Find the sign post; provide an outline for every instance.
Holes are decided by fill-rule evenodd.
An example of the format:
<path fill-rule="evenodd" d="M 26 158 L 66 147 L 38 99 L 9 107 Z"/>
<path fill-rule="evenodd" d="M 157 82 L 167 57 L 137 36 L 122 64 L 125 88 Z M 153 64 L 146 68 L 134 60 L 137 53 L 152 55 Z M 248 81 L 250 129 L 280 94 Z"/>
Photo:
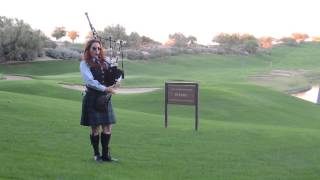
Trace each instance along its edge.
<path fill-rule="evenodd" d="M 192 82 L 186 82 L 180 81 L 182 82 L 176 81 L 177 82 L 172 81 L 174 82 L 166 82 L 165 85 L 165 116 L 164 125 L 166 129 L 168 126 L 168 104 L 182 105 L 186 105 L 195 106 L 195 129 L 197 132 L 198 128 L 198 112 L 199 110 L 198 105 L 199 107 L 198 97 L 199 89 L 198 91 L 199 86 L 198 83 Z"/>

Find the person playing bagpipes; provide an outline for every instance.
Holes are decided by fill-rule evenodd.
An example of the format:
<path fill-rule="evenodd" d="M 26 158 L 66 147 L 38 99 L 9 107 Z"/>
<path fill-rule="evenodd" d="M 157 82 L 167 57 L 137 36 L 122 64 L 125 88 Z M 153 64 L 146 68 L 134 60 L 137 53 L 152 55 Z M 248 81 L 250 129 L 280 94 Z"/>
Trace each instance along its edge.
<path fill-rule="evenodd" d="M 116 119 L 112 105 L 111 100 L 112 95 L 115 94 L 115 88 L 120 85 L 121 74 L 121 70 L 112 67 L 107 58 L 105 58 L 103 48 L 101 42 L 95 38 L 87 42 L 85 47 L 83 59 L 80 63 L 80 71 L 84 82 L 86 86 L 86 89 L 83 96 L 82 105 L 82 110 L 80 124 L 84 126 L 90 126 L 91 128 L 90 139 L 94 154 L 94 160 L 98 162 L 106 162 L 117 161 L 111 157 L 109 143 L 110 143 L 111 135 L 112 125 L 116 123 Z M 100 138 L 102 149 L 101 154 L 99 148 L 99 140 Z M 99 132 L 101 127 L 102 131 Z"/>

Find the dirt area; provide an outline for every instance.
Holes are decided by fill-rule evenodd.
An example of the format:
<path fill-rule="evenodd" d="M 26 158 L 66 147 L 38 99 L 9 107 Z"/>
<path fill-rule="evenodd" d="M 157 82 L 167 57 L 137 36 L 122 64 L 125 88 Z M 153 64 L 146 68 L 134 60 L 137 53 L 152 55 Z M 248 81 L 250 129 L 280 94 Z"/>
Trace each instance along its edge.
<path fill-rule="evenodd" d="M 133 94 L 144 93 L 153 92 L 160 89 L 161 88 L 121 88 L 121 87 L 116 89 L 116 93 L 121 94 Z M 62 84 L 62 87 L 66 88 L 71 89 L 82 91 L 86 90 L 85 89 L 85 87 L 81 85 L 74 85 L 66 84 Z"/>

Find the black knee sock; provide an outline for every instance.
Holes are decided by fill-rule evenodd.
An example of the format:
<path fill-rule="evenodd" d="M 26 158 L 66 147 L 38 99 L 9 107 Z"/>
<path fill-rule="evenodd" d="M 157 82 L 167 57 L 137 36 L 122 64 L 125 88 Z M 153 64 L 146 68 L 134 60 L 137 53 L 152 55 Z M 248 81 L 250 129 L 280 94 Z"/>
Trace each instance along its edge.
<path fill-rule="evenodd" d="M 100 156 L 99 147 L 99 133 L 98 135 L 90 134 L 91 145 L 92 145 L 94 151 L 94 155 L 96 156 Z"/>
<path fill-rule="evenodd" d="M 102 157 L 104 158 L 108 158 L 109 154 L 109 143 L 111 138 L 111 134 L 106 134 L 102 132 L 101 133 L 101 137 L 102 153 Z"/>

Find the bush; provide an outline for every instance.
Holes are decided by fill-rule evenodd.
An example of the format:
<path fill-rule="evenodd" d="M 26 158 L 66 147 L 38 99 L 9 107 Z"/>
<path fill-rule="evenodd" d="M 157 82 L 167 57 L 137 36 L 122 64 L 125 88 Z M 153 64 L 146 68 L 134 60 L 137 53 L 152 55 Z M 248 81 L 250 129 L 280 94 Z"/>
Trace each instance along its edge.
<path fill-rule="evenodd" d="M 33 30 L 29 25 L 18 19 L 14 19 L 3 17 L 5 16 L 0 16 L 0 60 L 5 61 L 15 60 L 22 61 L 31 60 L 41 55 L 44 46 L 48 43 L 48 39 L 41 31 L 37 30 Z"/>
<path fill-rule="evenodd" d="M 150 53 L 150 58 L 157 58 L 162 57 L 171 56 L 171 49 L 169 48 L 154 48 L 146 50 Z"/>
<path fill-rule="evenodd" d="M 140 60 L 144 59 L 144 56 L 142 52 L 138 50 L 126 50 L 125 54 L 126 54 L 127 59 L 134 60 Z"/>
<path fill-rule="evenodd" d="M 249 54 L 254 54 L 256 53 L 259 46 L 258 42 L 255 40 L 248 40 L 244 41 L 244 42 L 242 46 L 242 50 L 243 50 Z"/>
<path fill-rule="evenodd" d="M 164 57 L 180 55 L 181 54 L 200 54 L 202 53 L 221 54 L 221 55 L 230 54 L 247 55 L 252 54 L 257 52 L 258 48 L 258 44 L 256 40 L 245 40 L 241 46 L 227 47 L 222 46 L 208 47 L 190 47 L 186 48 L 182 47 L 159 47 L 159 46 L 155 48 L 146 48 L 138 50 L 136 49 L 129 49 L 125 50 L 126 57 L 131 60 L 145 60 Z"/>
<path fill-rule="evenodd" d="M 57 59 L 80 59 L 81 55 L 79 52 L 71 50 L 72 49 L 62 48 L 57 48 L 55 49 L 51 48 L 47 48 L 45 52 L 46 56 Z"/>
<path fill-rule="evenodd" d="M 295 39 L 294 39 L 290 37 L 285 37 L 279 40 L 283 42 L 283 44 L 290 46 L 297 46 L 298 44 Z"/>
<path fill-rule="evenodd" d="M 134 49 L 129 49 L 125 50 L 126 57 L 131 60 L 140 60 L 144 59 L 145 60 L 164 57 L 180 55 L 181 54 L 198 54 L 203 53 L 222 54 L 249 54 L 243 50 L 237 49 L 238 50 L 233 49 L 227 50 L 225 48 L 219 47 L 210 48 L 204 47 L 182 48 L 184 47 L 169 47 L 171 48 L 165 47 L 158 47 L 156 48 L 146 48 L 138 50 Z"/>
<path fill-rule="evenodd" d="M 171 52 L 171 56 L 176 56 L 180 54 L 181 54 L 180 48 L 174 47 L 172 47 L 170 48 Z"/>
<path fill-rule="evenodd" d="M 70 48 L 66 48 L 68 49 L 79 53 L 80 54 L 84 52 L 84 49 L 83 48 L 73 47 L 68 47 Z"/>

